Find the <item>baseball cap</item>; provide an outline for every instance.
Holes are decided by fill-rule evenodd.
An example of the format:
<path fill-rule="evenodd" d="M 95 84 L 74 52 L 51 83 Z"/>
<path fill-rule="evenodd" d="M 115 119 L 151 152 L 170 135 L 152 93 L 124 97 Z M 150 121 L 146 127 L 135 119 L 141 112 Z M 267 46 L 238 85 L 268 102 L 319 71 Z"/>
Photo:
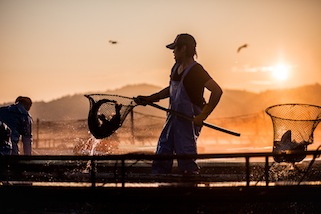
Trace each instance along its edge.
<path fill-rule="evenodd" d="M 27 111 L 29 111 L 32 105 L 32 100 L 28 97 L 22 96 L 20 96 L 16 98 L 15 103 L 20 103 L 24 106 Z"/>
<path fill-rule="evenodd" d="M 196 42 L 194 38 L 194 37 L 189 34 L 185 33 L 181 34 L 177 35 L 177 36 L 173 43 L 170 44 L 166 46 L 166 47 L 170 49 L 174 49 L 178 44 L 181 45 L 186 45 L 190 46 L 194 48 L 196 47 Z"/>

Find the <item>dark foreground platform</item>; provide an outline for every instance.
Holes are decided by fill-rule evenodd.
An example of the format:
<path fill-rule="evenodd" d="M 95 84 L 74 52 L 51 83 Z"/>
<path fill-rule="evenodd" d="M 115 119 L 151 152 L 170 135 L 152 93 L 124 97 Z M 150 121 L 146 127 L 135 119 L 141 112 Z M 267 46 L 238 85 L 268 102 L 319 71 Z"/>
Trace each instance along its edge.
<path fill-rule="evenodd" d="M 187 213 L 291 213 L 320 213 L 321 207 L 320 196 L 321 186 L 286 186 L 264 187 L 220 187 L 210 188 L 176 187 L 172 186 L 153 188 L 89 188 L 55 187 L 11 186 L 1 186 L 0 190 L 1 194 L 1 213 Z"/>
<path fill-rule="evenodd" d="M 319 157 L 320 152 L 306 152 L 307 159 L 299 163 L 274 163 L 271 153 L 221 154 L 211 154 L 188 157 L 177 156 L 161 157 L 150 155 L 87 156 L 62 156 L 0 157 L 0 174 L 1 178 L 0 191 L 0 213 L 127 213 L 182 213 L 186 214 L 195 213 L 320 213 L 321 207 L 321 161 L 314 158 Z M 162 159 L 173 158 L 198 158 L 202 174 L 194 176 L 181 175 L 174 169 L 172 174 L 164 175 L 154 175 L 150 174 L 151 161 L 156 158 Z"/>

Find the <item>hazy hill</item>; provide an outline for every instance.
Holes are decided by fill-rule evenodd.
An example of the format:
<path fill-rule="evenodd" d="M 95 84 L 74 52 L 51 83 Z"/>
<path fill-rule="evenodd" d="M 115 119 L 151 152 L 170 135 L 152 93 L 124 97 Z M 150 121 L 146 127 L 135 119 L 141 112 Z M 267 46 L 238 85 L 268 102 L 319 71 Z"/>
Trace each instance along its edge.
<path fill-rule="evenodd" d="M 308 104 L 317 105 L 321 106 L 321 85 L 317 84 L 312 85 L 308 85 L 300 87 L 289 89 L 269 90 L 264 92 L 258 93 L 253 93 L 245 91 L 235 90 L 225 90 L 220 103 L 215 111 L 212 116 L 221 117 L 226 117 L 233 116 L 250 114 L 258 112 L 263 111 L 269 106 L 274 105 L 285 103 L 303 103 Z"/>
<path fill-rule="evenodd" d="M 321 105 L 321 87 L 319 84 L 315 84 L 289 89 L 271 90 L 259 93 L 254 93 L 242 90 L 233 90 L 225 89 L 221 101 L 211 116 L 217 118 L 238 116 L 255 113 L 263 111 L 268 107 L 272 105 L 284 103 L 304 103 L 317 105 Z M 72 96 L 67 96 L 48 102 L 35 102 L 31 110 L 31 113 L 34 119 L 38 118 L 42 120 L 58 120 L 81 119 L 86 119 L 89 111 L 89 102 L 86 97 L 82 96 L 85 94 L 77 94 Z M 153 85 L 143 84 L 137 85 L 130 85 L 114 90 L 109 90 L 96 93 L 102 93 L 115 94 L 132 97 L 139 95 L 148 95 L 158 91 L 162 88 Z M 143 107 L 139 106 L 134 108 L 134 111 L 137 111 L 152 115 L 165 117 L 165 112 L 151 107 Z M 161 106 L 168 107 L 168 98 L 159 103 Z"/>

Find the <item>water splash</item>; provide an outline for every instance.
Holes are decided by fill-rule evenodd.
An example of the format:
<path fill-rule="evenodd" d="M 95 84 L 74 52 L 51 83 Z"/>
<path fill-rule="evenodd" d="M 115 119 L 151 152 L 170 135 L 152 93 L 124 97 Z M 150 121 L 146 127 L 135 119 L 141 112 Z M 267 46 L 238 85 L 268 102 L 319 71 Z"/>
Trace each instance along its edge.
<path fill-rule="evenodd" d="M 89 155 L 91 156 L 95 155 L 95 151 L 97 146 L 100 142 L 101 141 L 100 139 L 96 139 L 92 134 L 91 137 L 87 140 L 86 145 L 90 148 L 86 148 L 90 150 Z M 83 172 L 85 173 L 89 173 L 91 169 L 91 161 L 89 160 L 86 165 L 86 167 Z"/>
<path fill-rule="evenodd" d="M 90 153 L 89 155 L 93 156 L 95 153 L 96 148 L 98 144 L 99 144 L 101 140 L 100 139 L 96 139 L 94 136 L 92 136 L 87 140 L 93 142 L 90 144 L 92 144 L 91 148 Z"/>

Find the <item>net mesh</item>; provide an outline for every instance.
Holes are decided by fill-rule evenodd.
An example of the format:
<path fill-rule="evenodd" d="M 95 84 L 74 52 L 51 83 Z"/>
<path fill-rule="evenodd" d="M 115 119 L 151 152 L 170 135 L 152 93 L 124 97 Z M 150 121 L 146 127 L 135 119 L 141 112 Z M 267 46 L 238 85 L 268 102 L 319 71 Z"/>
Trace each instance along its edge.
<path fill-rule="evenodd" d="M 266 109 L 266 113 L 271 117 L 273 125 L 274 135 L 273 152 L 284 154 L 291 153 L 291 151 L 307 151 L 307 146 L 313 143 L 313 134 L 315 129 L 319 123 L 321 119 L 321 107 L 313 105 L 305 104 L 281 104 L 277 105 L 271 106 Z M 276 162 L 298 162 L 304 159 L 306 155 L 299 155 L 297 156 L 282 156 L 274 157 Z"/>
<path fill-rule="evenodd" d="M 132 110 L 136 105 L 132 98 L 127 97 L 118 95 L 102 94 L 90 94 L 84 96 L 89 99 L 90 107 L 88 117 L 88 126 L 90 131 L 95 138 L 100 139 L 105 138 L 109 136 L 115 132 L 121 126 L 124 121 L 126 117 Z"/>

